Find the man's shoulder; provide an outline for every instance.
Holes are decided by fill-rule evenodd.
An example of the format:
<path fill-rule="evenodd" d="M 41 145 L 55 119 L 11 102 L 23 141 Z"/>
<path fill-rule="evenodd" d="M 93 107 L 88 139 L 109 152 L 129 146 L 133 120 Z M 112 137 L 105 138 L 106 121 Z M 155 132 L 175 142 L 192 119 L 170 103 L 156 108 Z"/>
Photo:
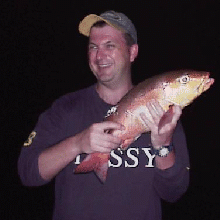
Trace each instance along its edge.
<path fill-rule="evenodd" d="M 53 104 L 53 106 L 62 106 L 68 109 L 69 107 L 73 107 L 79 104 L 80 103 L 85 102 L 87 99 L 88 101 L 90 100 L 94 97 L 95 85 L 91 85 L 91 86 L 85 88 L 69 93 L 66 94 L 58 98 Z"/>
<path fill-rule="evenodd" d="M 66 94 L 60 97 L 58 100 L 64 100 L 68 101 L 69 99 L 69 101 L 76 100 L 83 98 L 91 97 L 94 93 L 95 89 L 95 85 L 91 85 L 91 86 L 85 88 L 69 93 Z"/>

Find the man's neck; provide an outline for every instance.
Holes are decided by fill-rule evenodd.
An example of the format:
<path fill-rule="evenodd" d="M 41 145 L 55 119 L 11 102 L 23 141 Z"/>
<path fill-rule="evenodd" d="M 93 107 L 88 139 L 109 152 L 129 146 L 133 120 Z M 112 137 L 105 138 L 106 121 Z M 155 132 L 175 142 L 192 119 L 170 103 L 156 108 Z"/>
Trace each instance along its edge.
<path fill-rule="evenodd" d="M 131 82 L 128 83 L 122 86 L 111 86 L 103 84 L 97 83 L 96 89 L 98 94 L 99 94 L 100 98 L 104 100 L 107 103 L 112 105 L 116 105 L 121 99 L 133 86 Z"/>

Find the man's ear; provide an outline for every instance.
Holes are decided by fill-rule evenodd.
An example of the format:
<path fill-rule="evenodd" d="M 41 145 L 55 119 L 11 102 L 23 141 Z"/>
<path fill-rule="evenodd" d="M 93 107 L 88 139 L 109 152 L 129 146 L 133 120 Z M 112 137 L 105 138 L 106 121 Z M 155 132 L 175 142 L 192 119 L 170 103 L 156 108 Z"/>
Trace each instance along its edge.
<path fill-rule="evenodd" d="M 130 62 L 133 62 L 137 56 L 138 54 L 138 44 L 133 44 L 130 48 Z"/>

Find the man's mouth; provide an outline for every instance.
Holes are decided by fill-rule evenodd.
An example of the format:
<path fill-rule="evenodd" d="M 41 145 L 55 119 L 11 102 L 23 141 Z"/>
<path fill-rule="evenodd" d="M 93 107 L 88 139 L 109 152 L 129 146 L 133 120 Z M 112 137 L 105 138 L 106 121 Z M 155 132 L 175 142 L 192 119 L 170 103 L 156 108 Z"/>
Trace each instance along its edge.
<path fill-rule="evenodd" d="M 110 63 L 106 64 L 98 64 L 97 63 L 98 67 L 104 68 L 108 67 L 112 65 L 113 64 Z"/>

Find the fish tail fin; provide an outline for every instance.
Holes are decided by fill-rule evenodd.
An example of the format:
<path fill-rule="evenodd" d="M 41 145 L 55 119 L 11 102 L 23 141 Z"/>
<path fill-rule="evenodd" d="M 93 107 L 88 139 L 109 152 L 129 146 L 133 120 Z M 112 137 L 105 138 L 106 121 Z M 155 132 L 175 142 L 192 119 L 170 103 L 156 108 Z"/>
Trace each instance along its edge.
<path fill-rule="evenodd" d="M 94 170 L 94 171 L 97 176 L 101 181 L 103 183 L 106 181 L 108 169 L 108 159 L 107 161 L 103 163 L 99 166 L 97 166 Z"/>
<path fill-rule="evenodd" d="M 104 183 L 106 180 L 108 168 L 108 161 L 110 157 L 110 154 L 102 153 L 91 153 L 93 154 L 89 154 L 76 168 L 74 172 L 75 173 L 85 173 L 89 172 L 94 171 L 99 179 Z"/>

